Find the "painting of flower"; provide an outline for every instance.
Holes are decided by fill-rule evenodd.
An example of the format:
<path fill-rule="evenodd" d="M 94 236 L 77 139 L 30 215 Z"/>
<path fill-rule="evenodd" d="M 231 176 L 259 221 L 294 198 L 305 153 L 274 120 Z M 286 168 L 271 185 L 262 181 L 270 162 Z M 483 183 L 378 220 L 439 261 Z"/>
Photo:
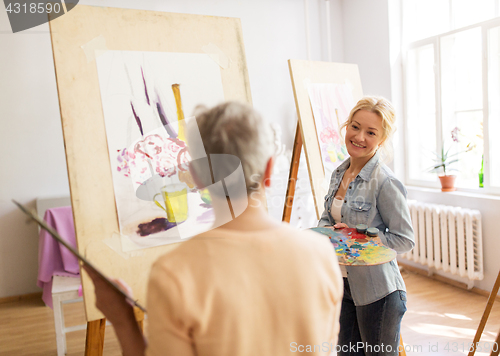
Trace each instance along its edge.
<path fill-rule="evenodd" d="M 352 87 L 348 84 L 316 84 L 308 84 L 308 92 L 315 123 L 326 179 L 329 179 L 333 171 L 348 155 L 342 136 L 340 134 L 340 127 L 347 118 L 351 109 L 355 105 L 352 92 Z"/>
<path fill-rule="evenodd" d="M 184 112 L 191 113 L 198 104 L 213 106 L 224 100 L 220 70 L 219 66 L 206 54 L 117 51 L 107 51 L 96 59 L 112 176 L 121 237 L 127 240 L 127 249 L 137 249 L 177 242 L 207 229 L 211 222 L 211 207 L 202 198 L 202 192 L 197 191 L 188 170 L 188 164 L 191 159 L 184 135 L 186 123 Z M 168 218 L 166 205 L 160 192 L 164 187 L 182 183 L 186 188 L 186 197 L 188 209 L 187 220 L 171 222 Z"/>

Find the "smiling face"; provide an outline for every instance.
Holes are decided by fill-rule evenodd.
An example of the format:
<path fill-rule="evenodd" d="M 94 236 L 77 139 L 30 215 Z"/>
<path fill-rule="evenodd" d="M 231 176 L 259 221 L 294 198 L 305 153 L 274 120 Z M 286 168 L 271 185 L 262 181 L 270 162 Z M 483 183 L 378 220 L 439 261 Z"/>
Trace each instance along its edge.
<path fill-rule="evenodd" d="M 351 157 L 351 160 L 361 160 L 366 163 L 376 152 L 380 145 L 382 145 L 385 139 L 384 136 L 384 130 L 382 126 L 382 118 L 375 113 L 365 110 L 359 110 L 353 115 L 352 120 L 346 127 L 345 142 L 348 152 Z"/>

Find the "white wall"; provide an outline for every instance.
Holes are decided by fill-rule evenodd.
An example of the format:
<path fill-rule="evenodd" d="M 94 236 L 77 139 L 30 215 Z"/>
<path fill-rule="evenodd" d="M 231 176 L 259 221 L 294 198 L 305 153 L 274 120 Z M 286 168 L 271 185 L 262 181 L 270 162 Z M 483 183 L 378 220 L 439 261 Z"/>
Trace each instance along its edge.
<path fill-rule="evenodd" d="M 337 62 L 344 63 L 344 26 L 343 1 L 334 1 L 326 0 L 330 2 L 330 24 L 332 59 L 331 57 L 332 62 Z M 329 58 L 328 57 L 325 53 L 325 58 Z"/>
<path fill-rule="evenodd" d="M 12 35 L 5 9 L 0 6 L 0 206 L 0 298 L 39 291 L 36 285 L 38 242 L 36 225 L 25 225 L 25 217 L 10 203 L 13 198 L 33 209 L 36 197 L 69 195 L 65 158 L 48 24 Z M 86 5 L 132 8 L 160 11 L 234 17 L 241 18 L 249 76 L 254 107 L 262 113 L 267 120 L 279 123 L 282 127 L 284 141 L 288 148 L 292 144 L 296 126 L 296 115 L 287 62 L 290 58 L 307 60 L 304 0 L 130 0 L 82 0 L 79 4 Z M 326 60 L 326 17 L 324 0 L 308 0 L 310 35 L 311 60 Z M 337 20 L 331 27 L 334 52 L 333 60 L 342 61 L 341 23 L 340 18 L 341 0 L 331 0 L 331 11 Z"/>
<path fill-rule="evenodd" d="M 364 95 L 381 95 L 391 100 L 391 79 L 389 51 L 389 29 L 388 6 L 387 0 L 342 0 L 343 28 L 344 58 L 345 63 L 353 63 L 358 64 L 363 90 Z"/>
<path fill-rule="evenodd" d="M 27 204 L 30 208 L 34 208 L 34 198 L 43 195 L 67 195 L 69 191 L 66 169 L 65 158 L 50 41 L 47 31 L 47 26 L 40 27 L 30 33 L 12 34 L 7 19 L 6 12 L 1 8 L 0 13 L 0 181 L 0 297 L 23 294 L 36 291 L 37 260 L 38 248 L 37 228 L 35 224 L 27 225 L 24 217 L 11 202 L 11 198 Z"/>

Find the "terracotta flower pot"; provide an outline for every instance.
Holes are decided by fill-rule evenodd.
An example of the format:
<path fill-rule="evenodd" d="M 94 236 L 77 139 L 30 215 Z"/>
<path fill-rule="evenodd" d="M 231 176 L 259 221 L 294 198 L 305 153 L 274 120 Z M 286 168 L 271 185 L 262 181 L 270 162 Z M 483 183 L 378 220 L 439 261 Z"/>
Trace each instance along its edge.
<path fill-rule="evenodd" d="M 455 175 L 446 175 L 444 176 L 439 176 L 442 188 L 441 190 L 444 192 L 448 192 L 455 191 L 456 189 L 454 185 L 456 177 Z"/>

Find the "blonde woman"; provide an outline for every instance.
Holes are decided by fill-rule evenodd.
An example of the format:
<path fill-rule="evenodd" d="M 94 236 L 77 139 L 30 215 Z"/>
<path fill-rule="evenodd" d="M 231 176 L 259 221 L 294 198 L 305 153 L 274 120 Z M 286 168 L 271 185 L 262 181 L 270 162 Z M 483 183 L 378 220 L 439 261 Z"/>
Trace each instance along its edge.
<path fill-rule="evenodd" d="M 379 236 L 384 244 L 400 253 L 410 251 L 414 246 L 414 238 L 409 211 L 406 201 L 406 189 L 383 162 L 383 158 L 389 156 L 387 147 L 395 128 L 395 112 L 393 106 L 387 99 L 380 97 L 364 97 L 356 104 L 342 128 L 345 129 L 345 144 L 350 157 L 333 172 L 328 193 L 325 198 L 325 210 L 317 226 L 334 226 L 335 228 L 356 227 L 357 223 L 380 229 Z M 401 320 L 406 309 L 406 288 L 395 260 L 385 264 L 373 266 L 341 266 L 344 283 L 344 294 L 341 311 L 338 355 L 397 355 Z"/>

